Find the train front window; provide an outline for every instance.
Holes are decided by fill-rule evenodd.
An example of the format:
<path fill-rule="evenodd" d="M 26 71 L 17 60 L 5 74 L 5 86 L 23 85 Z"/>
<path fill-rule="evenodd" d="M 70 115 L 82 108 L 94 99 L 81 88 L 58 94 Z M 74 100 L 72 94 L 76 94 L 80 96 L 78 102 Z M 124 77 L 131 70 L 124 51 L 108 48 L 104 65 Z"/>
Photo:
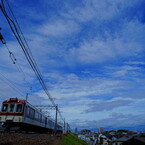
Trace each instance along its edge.
<path fill-rule="evenodd" d="M 2 111 L 3 112 L 7 112 L 8 108 L 8 104 L 3 104 Z"/>
<path fill-rule="evenodd" d="M 10 104 L 10 112 L 14 112 L 14 110 L 15 104 Z"/>
<path fill-rule="evenodd" d="M 16 112 L 22 112 L 22 104 L 17 104 Z"/>

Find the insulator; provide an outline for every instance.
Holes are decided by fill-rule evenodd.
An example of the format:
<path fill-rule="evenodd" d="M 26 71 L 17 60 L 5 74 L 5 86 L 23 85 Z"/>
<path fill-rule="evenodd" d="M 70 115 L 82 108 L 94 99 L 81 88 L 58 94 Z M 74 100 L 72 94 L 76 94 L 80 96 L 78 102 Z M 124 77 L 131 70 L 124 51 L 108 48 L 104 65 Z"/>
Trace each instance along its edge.
<path fill-rule="evenodd" d="M 6 42 L 5 42 L 3 37 L 1 33 L 0 34 L 0 39 L 3 44 L 6 44 Z"/>

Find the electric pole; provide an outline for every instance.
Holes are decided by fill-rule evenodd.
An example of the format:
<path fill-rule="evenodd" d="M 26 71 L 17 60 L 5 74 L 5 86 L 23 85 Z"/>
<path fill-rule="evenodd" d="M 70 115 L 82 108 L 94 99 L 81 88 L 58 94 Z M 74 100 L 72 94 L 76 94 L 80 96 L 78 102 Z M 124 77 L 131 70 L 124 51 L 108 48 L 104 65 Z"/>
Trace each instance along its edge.
<path fill-rule="evenodd" d="M 55 122 L 55 135 L 57 132 L 57 115 L 58 109 L 58 105 L 54 106 L 56 107 L 56 111 Z"/>

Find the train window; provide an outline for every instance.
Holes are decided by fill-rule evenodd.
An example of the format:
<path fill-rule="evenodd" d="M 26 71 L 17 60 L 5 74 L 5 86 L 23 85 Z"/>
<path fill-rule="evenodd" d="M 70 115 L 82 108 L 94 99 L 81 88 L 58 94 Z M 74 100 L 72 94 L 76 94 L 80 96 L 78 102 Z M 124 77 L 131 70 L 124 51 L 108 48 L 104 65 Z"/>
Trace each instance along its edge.
<path fill-rule="evenodd" d="M 45 118 L 46 117 L 42 116 L 42 122 L 45 123 Z"/>
<path fill-rule="evenodd" d="M 34 111 L 35 113 L 34 109 L 31 108 L 30 113 L 31 118 L 33 119 L 34 117 Z"/>
<path fill-rule="evenodd" d="M 45 118 L 45 124 L 47 124 L 47 118 Z"/>
<path fill-rule="evenodd" d="M 27 107 L 27 115 L 30 115 L 30 109 L 31 108 Z"/>
<path fill-rule="evenodd" d="M 39 119 L 39 115 L 38 112 L 35 112 L 34 118 L 37 120 Z"/>
<path fill-rule="evenodd" d="M 15 104 L 10 104 L 10 112 L 14 112 L 14 110 Z"/>
<path fill-rule="evenodd" d="M 8 104 L 3 104 L 2 111 L 3 112 L 7 112 L 8 106 Z"/>
<path fill-rule="evenodd" d="M 42 122 L 42 114 L 40 114 L 40 122 Z"/>
<path fill-rule="evenodd" d="M 22 104 L 17 104 L 16 112 L 22 112 Z"/>

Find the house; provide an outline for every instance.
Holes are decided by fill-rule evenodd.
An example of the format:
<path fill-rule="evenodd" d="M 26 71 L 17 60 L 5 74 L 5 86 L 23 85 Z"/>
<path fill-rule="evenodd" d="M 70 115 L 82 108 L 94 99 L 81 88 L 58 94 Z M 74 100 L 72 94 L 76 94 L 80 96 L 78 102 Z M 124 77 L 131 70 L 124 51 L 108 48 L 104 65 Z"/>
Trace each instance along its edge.
<path fill-rule="evenodd" d="M 124 136 L 116 140 L 113 140 L 111 143 L 111 145 L 122 145 L 122 143 L 130 139 L 132 137 L 128 136 Z"/>
<path fill-rule="evenodd" d="M 104 135 L 103 134 L 99 134 L 97 141 L 97 144 L 106 145 L 107 145 L 112 141 Z"/>
<path fill-rule="evenodd" d="M 85 129 L 80 131 L 82 132 L 80 133 L 84 134 L 88 134 L 92 131 Z"/>
<path fill-rule="evenodd" d="M 121 144 L 124 145 L 145 145 L 145 137 L 143 136 L 135 136 L 137 137 L 132 137 L 132 138 L 128 140 Z"/>

